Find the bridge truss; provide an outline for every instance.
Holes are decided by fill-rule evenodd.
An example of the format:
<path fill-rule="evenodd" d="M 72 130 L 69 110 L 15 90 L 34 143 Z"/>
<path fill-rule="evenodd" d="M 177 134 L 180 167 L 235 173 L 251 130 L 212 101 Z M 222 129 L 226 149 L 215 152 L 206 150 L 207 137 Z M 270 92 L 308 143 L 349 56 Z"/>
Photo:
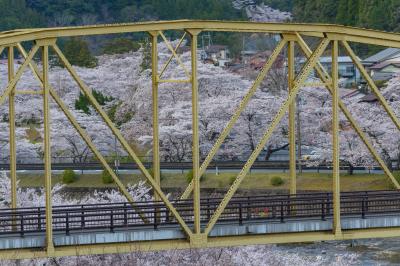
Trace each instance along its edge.
<path fill-rule="evenodd" d="M 15 209 L 17 205 L 16 149 L 15 128 L 15 94 L 40 94 L 43 98 L 44 153 L 46 206 L 44 211 L 45 219 L 46 246 L 41 249 L 17 249 L 0 251 L 0 258 L 24 258 L 96 254 L 169 249 L 211 247 L 254 244 L 352 239 L 359 238 L 400 236 L 400 230 L 396 228 L 342 230 L 341 221 L 339 159 L 339 110 L 342 111 L 385 173 L 398 190 L 400 186 L 349 111 L 340 99 L 338 89 L 338 48 L 342 45 L 395 125 L 400 131 L 400 121 L 382 95 L 350 46 L 349 42 L 395 47 L 400 48 L 400 34 L 391 33 L 333 25 L 205 21 L 176 21 L 156 22 L 19 30 L 0 33 L 0 53 L 7 50 L 8 66 L 8 83 L 0 98 L 0 105 L 8 99 L 9 104 L 10 152 L 10 173 L 12 188 L 11 208 Z M 82 92 L 105 122 L 127 153 L 134 161 L 153 189 L 156 201 L 162 203 L 185 234 L 187 239 L 158 240 L 105 244 L 92 244 L 77 246 L 53 246 L 53 210 L 51 202 L 51 181 L 50 120 L 49 103 L 50 97 L 54 100 L 103 166 L 110 174 L 121 192 L 139 215 L 144 224 L 150 222 L 140 205 L 136 204 L 123 184 L 89 137 L 84 128 L 77 121 L 49 82 L 49 49 L 54 51 Z M 289 116 L 290 170 L 290 194 L 296 195 L 295 117 L 295 97 L 306 81 L 312 70 L 315 70 L 322 82 L 332 96 L 333 176 L 332 196 L 333 208 L 333 231 L 268 234 L 255 234 L 219 237 L 209 236 L 211 231 L 219 220 L 258 156 L 270 138 L 274 130 L 287 112 Z M 153 162 L 153 176 L 147 169 L 92 94 L 91 89 L 83 81 L 57 45 L 57 38 L 133 32 L 147 32 L 151 38 L 152 48 Z M 197 58 L 197 47 L 198 35 L 205 31 L 254 32 L 280 34 L 281 39 L 220 135 L 204 161 L 200 164 L 199 145 Z M 200 178 L 263 80 L 283 49 L 287 49 L 289 94 L 229 189 L 205 222 L 201 219 Z M 167 198 L 160 185 L 159 129 L 158 116 L 158 86 L 162 83 L 190 83 L 192 88 L 192 142 L 193 180 L 182 195 L 180 200 L 186 200 L 193 193 L 191 203 L 194 218 L 188 223 L 172 201 Z M 23 73 L 29 66 L 41 85 L 41 91 L 16 91 L 16 85 Z M 163 79 L 162 76 L 172 59 L 176 59 L 185 71 L 186 79 Z M 191 69 L 186 69 L 179 56 L 177 50 L 187 35 L 191 44 Z M 159 39 L 164 40 L 173 55 L 160 70 L 158 67 L 157 44 Z M 299 47 L 308 59 L 296 76 L 294 51 L 295 45 Z M 329 45 L 331 49 L 332 61 L 332 70 L 329 74 L 320 63 L 319 59 Z M 163 34 L 168 30 L 185 32 L 177 47 L 173 47 Z M 25 59 L 18 70 L 14 70 L 14 52 L 16 48 Z M 313 51 L 304 40 L 304 36 L 319 38 L 319 43 Z M 41 69 L 35 64 L 33 57 L 41 50 Z M 26 43 L 34 43 L 28 52 L 22 46 Z"/>

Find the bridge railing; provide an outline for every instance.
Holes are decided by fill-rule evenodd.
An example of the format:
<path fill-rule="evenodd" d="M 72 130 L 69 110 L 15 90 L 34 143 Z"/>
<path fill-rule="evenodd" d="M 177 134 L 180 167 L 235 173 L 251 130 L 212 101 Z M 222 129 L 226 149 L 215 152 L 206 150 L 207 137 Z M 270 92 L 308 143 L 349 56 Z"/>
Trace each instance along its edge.
<path fill-rule="evenodd" d="M 171 216 L 168 208 L 160 202 L 141 202 L 137 205 L 148 219 L 151 224 L 145 224 L 135 209 L 128 203 L 112 203 L 77 205 L 55 206 L 53 210 L 53 231 L 68 234 L 72 232 L 87 230 L 106 230 L 112 232 L 123 229 L 132 229 L 136 227 L 150 227 L 156 229 L 162 226 L 177 225 L 177 221 Z M 321 192 L 295 195 L 279 195 L 240 197 L 233 198 L 221 216 L 220 223 L 230 223 L 242 225 L 248 222 L 260 221 L 273 222 L 285 222 L 289 220 L 316 219 L 323 220 L 329 219 L 333 216 L 332 193 Z M 367 191 L 363 192 L 343 192 L 341 196 L 341 216 L 351 216 L 363 218 L 374 215 L 400 213 L 400 193 L 396 191 Z M 45 231 L 45 208 L 41 207 L 33 208 L 4 209 L 0 210 L 0 236 L 14 234 L 22 236 L 28 233 L 40 233 Z M 201 200 L 202 211 L 201 216 L 202 225 L 207 223 L 217 208 L 222 198 L 210 198 Z M 191 200 L 180 200 L 174 202 L 174 206 L 181 213 L 183 218 L 189 225 L 193 225 L 193 204 Z"/>

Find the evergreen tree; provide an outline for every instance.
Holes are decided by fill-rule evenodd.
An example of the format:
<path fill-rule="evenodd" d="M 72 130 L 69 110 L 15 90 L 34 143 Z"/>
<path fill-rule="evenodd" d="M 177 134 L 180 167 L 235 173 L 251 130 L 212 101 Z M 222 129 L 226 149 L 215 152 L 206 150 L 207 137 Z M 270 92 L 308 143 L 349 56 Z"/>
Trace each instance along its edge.
<path fill-rule="evenodd" d="M 232 0 L 127 0 L 93 0 L 89 1 L 77 0 L 54 0 L 50 1 L 34 0 L 0 0 L 0 31 L 22 28 L 53 26 L 62 26 L 98 23 L 111 23 L 156 20 L 195 19 L 230 20 L 246 20 L 247 16 L 244 11 L 233 8 Z M 332 23 L 389 31 L 400 31 L 400 0 L 254 0 L 253 3 L 258 4 L 264 3 L 278 9 L 292 12 L 295 22 Z M 74 64 L 80 66 L 95 67 L 96 61 L 90 52 L 85 41 L 79 38 L 74 38 L 67 41 L 64 48 L 68 58 Z M 228 45 L 234 53 L 239 46 L 237 43 L 238 39 L 233 35 L 221 33 L 213 33 L 213 39 Z M 107 47 L 109 53 L 117 53 L 121 52 L 116 45 Z M 94 42 L 93 47 L 97 51 L 103 50 Z M 168 33 L 170 38 L 177 38 L 176 33 Z M 365 52 L 369 54 L 372 50 L 367 47 Z M 135 37 L 136 42 L 140 37 Z M 126 50 L 125 46 L 122 51 Z"/>
<path fill-rule="evenodd" d="M 80 92 L 79 97 L 76 101 L 75 99 L 75 109 L 83 111 L 86 114 L 91 114 L 89 106 L 91 105 L 89 100 L 87 96 L 81 93 Z M 114 98 L 110 96 L 109 97 L 105 96 L 100 92 L 97 91 L 93 89 L 92 92 L 92 94 L 96 100 L 100 105 L 105 105 L 106 103 L 111 101 L 115 99 Z"/>
<path fill-rule="evenodd" d="M 43 20 L 40 14 L 31 8 L 27 7 L 25 0 L 0 0 L 0 30 L 4 31 L 5 30 L 11 30 L 15 29 L 24 28 L 40 27 L 44 25 Z"/>
<path fill-rule="evenodd" d="M 103 53 L 108 54 L 119 54 L 126 53 L 132 51 L 136 51 L 140 48 L 140 44 L 137 42 L 124 38 L 116 38 L 107 43 L 103 48 Z"/>
<path fill-rule="evenodd" d="M 347 3 L 348 1 L 347 7 L 348 5 L 347 12 L 348 13 L 347 20 L 347 25 L 351 25 L 353 26 L 357 25 L 358 20 L 359 4 L 360 3 L 359 0 L 348 0 Z"/>
<path fill-rule="evenodd" d="M 66 57 L 72 65 L 74 65 L 84 67 L 92 68 L 97 66 L 97 60 L 91 53 L 88 47 L 87 42 L 82 39 L 83 38 L 73 37 L 66 41 L 64 45 L 63 52 Z"/>

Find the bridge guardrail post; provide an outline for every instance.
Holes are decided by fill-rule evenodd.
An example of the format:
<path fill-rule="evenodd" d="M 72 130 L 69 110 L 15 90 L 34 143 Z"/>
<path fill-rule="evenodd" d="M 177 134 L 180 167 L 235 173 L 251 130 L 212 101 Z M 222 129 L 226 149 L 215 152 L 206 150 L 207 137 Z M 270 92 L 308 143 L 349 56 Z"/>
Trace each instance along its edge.
<path fill-rule="evenodd" d="M 66 221 L 65 219 L 66 226 L 65 224 L 66 228 L 66 235 L 69 235 L 69 213 L 67 210 L 66 215 Z"/>
<path fill-rule="evenodd" d="M 24 217 L 22 213 L 20 216 L 20 223 L 21 237 L 25 236 L 24 235 Z"/>
<path fill-rule="evenodd" d="M 280 222 L 283 223 L 284 223 L 284 202 L 282 199 L 280 206 Z"/>
<path fill-rule="evenodd" d="M 206 210 L 207 214 L 207 220 L 209 220 L 211 215 L 210 214 L 210 207 L 209 198 L 207 198 L 207 212 Z"/>
<path fill-rule="evenodd" d="M 38 209 L 38 221 L 37 219 L 38 225 L 38 231 L 41 231 L 41 226 L 42 228 L 41 221 L 41 211 L 39 206 Z"/>
<path fill-rule="evenodd" d="M 362 219 L 365 219 L 365 211 L 366 213 L 365 206 L 365 199 L 366 198 L 362 197 L 361 207 L 362 215 Z"/>
<path fill-rule="evenodd" d="M 110 232 L 114 233 L 114 212 L 112 209 L 110 212 Z"/>
<path fill-rule="evenodd" d="M 170 222 L 170 212 L 167 207 L 166 209 L 165 207 L 165 220 L 166 222 Z"/>
<path fill-rule="evenodd" d="M 157 221 L 158 223 L 157 219 L 158 221 L 158 216 L 157 218 L 158 214 L 157 216 L 158 212 L 157 207 L 154 207 L 154 212 L 153 216 L 154 224 L 154 229 L 157 230 L 158 225 Z"/>
<path fill-rule="evenodd" d="M 272 207 L 272 218 L 275 219 L 276 217 L 276 207 L 275 203 Z"/>
<path fill-rule="evenodd" d="M 327 199 L 326 204 L 326 215 L 330 215 L 330 209 L 331 208 L 330 204 L 331 206 L 330 201 L 330 197 L 328 192 L 326 195 Z"/>
<path fill-rule="evenodd" d="M 243 225 L 242 209 L 242 203 L 239 203 L 239 225 Z"/>
<path fill-rule="evenodd" d="M 251 216 L 251 212 L 249 211 L 251 211 L 250 204 L 250 198 L 248 195 L 247 200 L 247 220 L 250 220 Z"/>
<path fill-rule="evenodd" d="M 127 219 L 128 221 L 127 216 L 127 205 L 125 201 L 124 206 L 124 226 L 127 226 Z"/>
<path fill-rule="evenodd" d="M 85 206 L 81 205 L 81 210 L 82 208 L 81 215 L 81 228 L 82 230 L 85 226 L 85 222 L 84 211 L 84 207 Z"/>
<path fill-rule="evenodd" d="M 326 204 L 324 200 L 322 200 L 321 203 L 321 220 L 324 221 L 326 220 L 326 212 L 325 208 L 326 206 L 325 207 Z"/>

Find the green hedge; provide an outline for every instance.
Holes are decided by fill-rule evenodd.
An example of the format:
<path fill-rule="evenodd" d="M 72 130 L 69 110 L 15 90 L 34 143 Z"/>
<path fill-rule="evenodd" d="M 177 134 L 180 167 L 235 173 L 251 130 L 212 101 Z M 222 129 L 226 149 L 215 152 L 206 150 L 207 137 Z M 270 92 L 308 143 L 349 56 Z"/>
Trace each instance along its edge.
<path fill-rule="evenodd" d="M 273 176 L 275 177 L 272 177 L 270 181 L 271 183 L 271 185 L 275 186 L 279 186 L 284 184 L 284 180 L 282 178 L 278 176 Z"/>
<path fill-rule="evenodd" d="M 114 181 L 111 175 L 107 170 L 103 170 L 102 175 L 102 182 L 105 184 L 109 184 L 114 182 Z"/>
<path fill-rule="evenodd" d="M 68 184 L 75 182 L 77 180 L 77 176 L 73 170 L 64 170 L 63 174 L 62 175 L 62 179 L 63 183 Z"/>

